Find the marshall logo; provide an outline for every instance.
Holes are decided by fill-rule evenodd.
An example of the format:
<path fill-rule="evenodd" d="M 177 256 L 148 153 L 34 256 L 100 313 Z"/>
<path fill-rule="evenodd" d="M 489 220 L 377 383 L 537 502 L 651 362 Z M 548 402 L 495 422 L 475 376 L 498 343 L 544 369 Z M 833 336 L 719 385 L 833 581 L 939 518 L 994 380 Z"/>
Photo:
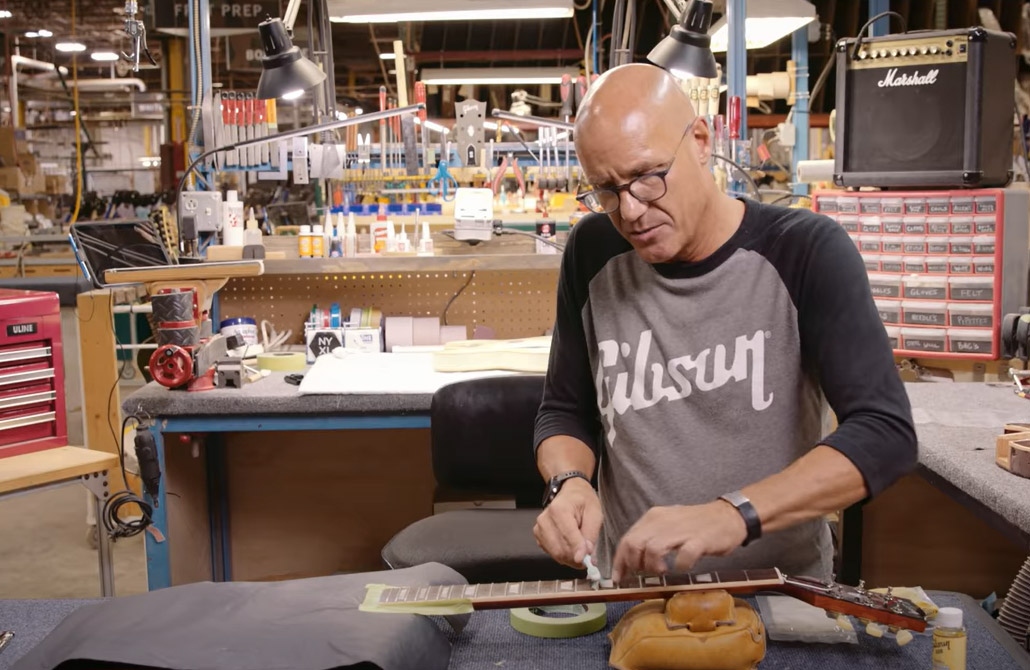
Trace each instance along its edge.
<path fill-rule="evenodd" d="M 885 77 L 878 82 L 878 87 L 919 86 L 928 85 L 932 85 L 936 83 L 939 72 L 937 68 L 930 70 L 926 75 L 920 75 L 918 69 L 911 74 L 897 74 L 898 68 L 895 67 L 888 70 Z"/>
<path fill-rule="evenodd" d="M 6 332 L 8 337 L 31 335 L 38 333 L 38 323 L 34 322 L 30 322 L 28 323 L 14 324 L 6 326 Z"/>
<path fill-rule="evenodd" d="M 650 362 L 649 357 L 653 334 L 651 330 L 641 332 L 635 355 L 630 344 L 607 340 L 600 342 L 595 382 L 599 410 L 607 425 L 607 438 L 610 445 L 614 445 L 616 434 L 614 420 L 616 414 L 622 416 L 629 408 L 638 411 L 655 405 L 663 400 L 672 401 L 688 397 L 695 389 L 703 393 L 719 389 L 731 381 L 751 381 L 751 407 L 757 411 L 767 410 L 773 400 L 773 393 L 766 394 L 764 383 L 764 342 L 771 335 L 760 329 L 750 336 L 742 335 L 735 339 L 731 363 L 728 359 L 727 347 L 721 344 L 701 351 L 694 355 L 685 355 L 670 359 L 666 363 Z M 632 361 L 632 372 L 619 372 L 614 379 L 604 373 L 606 369 L 615 366 L 620 357 Z M 671 383 L 666 384 L 666 375 Z"/>

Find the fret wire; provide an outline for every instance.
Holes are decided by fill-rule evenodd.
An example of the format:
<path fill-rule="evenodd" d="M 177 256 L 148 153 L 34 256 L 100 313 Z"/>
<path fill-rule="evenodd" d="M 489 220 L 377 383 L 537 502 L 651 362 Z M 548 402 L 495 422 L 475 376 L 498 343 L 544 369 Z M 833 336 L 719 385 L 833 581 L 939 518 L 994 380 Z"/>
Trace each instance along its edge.
<path fill-rule="evenodd" d="M 662 586 L 664 587 L 668 587 L 668 584 L 665 575 L 661 575 Z"/>

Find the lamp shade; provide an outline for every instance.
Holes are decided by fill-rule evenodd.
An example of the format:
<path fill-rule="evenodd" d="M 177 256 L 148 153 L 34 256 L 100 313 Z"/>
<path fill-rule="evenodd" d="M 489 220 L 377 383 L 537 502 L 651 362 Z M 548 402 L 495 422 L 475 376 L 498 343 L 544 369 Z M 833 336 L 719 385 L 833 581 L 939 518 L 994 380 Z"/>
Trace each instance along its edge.
<path fill-rule="evenodd" d="M 681 78 L 692 77 L 715 78 L 718 74 L 716 61 L 710 47 L 711 40 L 707 33 L 711 24 L 712 4 L 709 0 L 693 0 L 679 24 L 675 25 L 667 36 L 657 44 L 647 56 L 647 60 Z"/>
<path fill-rule="evenodd" d="M 257 97 L 261 99 L 280 98 L 293 99 L 299 97 L 303 92 L 320 84 L 325 80 L 327 75 L 313 63 L 302 55 L 299 48 L 293 45 L 282 21 L 277 18 L 270 18 L 260 23 L 258 27 L 265 55 L 261 62 L 263 69 L 258 86 Z"/>

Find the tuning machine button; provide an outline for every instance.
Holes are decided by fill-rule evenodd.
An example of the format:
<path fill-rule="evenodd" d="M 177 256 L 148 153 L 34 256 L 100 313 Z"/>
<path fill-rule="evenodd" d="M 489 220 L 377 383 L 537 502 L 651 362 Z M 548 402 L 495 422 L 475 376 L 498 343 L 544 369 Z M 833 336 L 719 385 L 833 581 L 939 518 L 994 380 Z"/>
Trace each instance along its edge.
<path fill-rule="evenodd" d="M 841 630 L 850 632 L 854 630 L 854 627 L 850 620 L 843 614 L 838 614 L 835 619 L 837 625 Z"/>
<path fill-rule="evenodd" d="M 884 635 L 884 628 L 875 622 L 869 621 L 866 626 L 865 631 L 869 636 L 879 638 Z"/>
<path fill-rule="evenodd" d="M 913 640 L 913 635 L 909 630 L 901 629 L 896 632 L 896 641 L 899 646 L 904 646 Z"/>

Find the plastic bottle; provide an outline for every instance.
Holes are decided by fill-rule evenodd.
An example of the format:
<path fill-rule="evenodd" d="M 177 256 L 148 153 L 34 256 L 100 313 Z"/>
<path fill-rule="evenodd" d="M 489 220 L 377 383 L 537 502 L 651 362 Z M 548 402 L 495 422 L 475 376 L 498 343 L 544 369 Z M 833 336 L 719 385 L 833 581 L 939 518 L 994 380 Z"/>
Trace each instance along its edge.
<path fill-rule="evenodd" d="M 244 244 L 248 246 L 253 245 L 263 245 L 262 237 L 262 233 L 258 225 L 258 222 L 255 217 L 253 207 L 249 211 L 249 216 L 246 222 L 246 228 L 244 232 Z"/>
<path fill-rule="evenodd" d="M 322 248 L 323 252 L 322 257 L 327 257 L 330 255 L 331 245 L 331 241 L 333 230 L 333 219 L 331 211 L 326 210 L 326 213 L 323 231 L 323 243 Z"/>
<path fill-rule="evenodd" d="M 335 225 L 333 227 L 327 254 L 331 257 L 340 257 L 344 255 L 343 248 L 344 220 L 342 212 L 338 214 Z"/>
<path fill-rule="evenodd" d="M 419 255 L 434 255 L 434 247 L 432 238 L 429 231 L 429 225 L 427 221 L 423 221 L 421 235 L 419 241 L 419 247 L 418 251 Z"/>
<path fill-rule="evenodd" d="M 316 258 L 323 258 L 325 253 L 324 244 L 324 235 L 323 226 L 319 224 L 314 224 L 310 237 L 311 241 L 311 257 Z"/>
<path fill-rule="evenodd" d="M 347 220 L 346 230 L 344 236 L 343 253 L 344 257 L 356 257 L 358 250 L 358 240 L 356 231 L 354 214 L 350 213 Z"/>
<path fill-rule="evenodd" d="M 943 607 L 939 609 L 933 635 L 932 670 L 965 670 L 966 666 L 967 638 L 966 630 L 963 625 L 963 613 L 960 608 L 950 607 Z"/>
<path fill-rule="evenodd" d="M 237 190 L 228 190 L 226 200 L 223 204 L 223 217 L 222 236 L 223 244 L 227 246 L 242 246 L 244 242 L 244 216 L 243 203 L 237 199 Z"/>
<path fill-rule="evenodd" d="M 312 230 L 310 225 L 301 225 L 298 238 L 298 246 L 300 258 L 312 258 Z"/>
<path fill-rule="evenodd" d="M 373 253 L 380 253 L 386 250 L 389 224 L 384 215 L 380 214 L 376 221 L 370 225 L 371 245 Z"/>

